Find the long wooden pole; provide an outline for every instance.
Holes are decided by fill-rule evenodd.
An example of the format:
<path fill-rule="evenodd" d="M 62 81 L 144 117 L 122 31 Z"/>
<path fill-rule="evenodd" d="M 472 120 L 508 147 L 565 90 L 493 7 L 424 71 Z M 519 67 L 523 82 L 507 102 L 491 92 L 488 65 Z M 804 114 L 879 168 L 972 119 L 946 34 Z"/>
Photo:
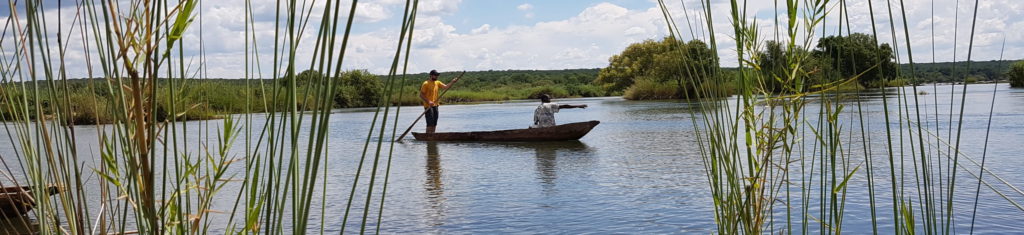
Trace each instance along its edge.
<path fill-rule="evenodd" d="M 401 141 L 411 130 L 426 113 L 429 110 L 424 110 L 414 121 L 403 133 L 397 140 L 397 141 Z M 451 84 L 451 85 L 446 88 L 438 95 L 437 102 L 440 102 L 441 99 L 445 93 L 457 83 L 458 79 L 462 79 L 460 78 L 465 74 L 465 70 L 461 74 L 454 79 L 456 82 Z"/>

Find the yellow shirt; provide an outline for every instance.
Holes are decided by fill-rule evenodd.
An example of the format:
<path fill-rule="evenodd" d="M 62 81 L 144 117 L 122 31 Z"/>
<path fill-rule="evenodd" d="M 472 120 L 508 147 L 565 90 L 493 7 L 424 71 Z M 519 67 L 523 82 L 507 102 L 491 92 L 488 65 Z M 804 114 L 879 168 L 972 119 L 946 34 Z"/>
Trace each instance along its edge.
<path fill-rule="evenodd" d="M 438 80 L 432 81 L 429 80 L 424 82 L 421 86 L 421 91 L 420 89 L 422 95 L 429 100 L 434 101 L 435 107 L 440 105 L 438 98 L 442 86 L 445 86 L 445 84 Z M 430 106 L 428 102 L 423 102 L 423 106 L 428 109 Z"/>

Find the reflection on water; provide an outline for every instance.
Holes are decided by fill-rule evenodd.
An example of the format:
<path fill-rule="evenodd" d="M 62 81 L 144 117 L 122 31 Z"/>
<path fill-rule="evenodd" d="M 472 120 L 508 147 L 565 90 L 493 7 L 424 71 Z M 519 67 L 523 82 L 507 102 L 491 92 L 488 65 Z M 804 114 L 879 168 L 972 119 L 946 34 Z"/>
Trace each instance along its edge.
<path fill-rule="evenodd" d="M 536 160 L 537 171 L 539 175 L 538 177 L 543 184 L 544 191 L 547 193 L 552 193 L 555 189 L 555 181 L 557 177 L 556 167 L 557 163 L 557 152 L 555 149 L 547 148 L 534 148 Z"/>
<path fill-rule="evenodd" d="M 558 156 L 560 152 L 583 152 L 587 151 L 587 147 L 584 143 L 577 141 L 568 141 L 564 142 L 532 143 L 518 143 L 523 147 L 532 148 L 535 154 L 535 158 L 538 177 L 541 181 L 544 192 L 549 194 L 554 193 L 557 189 L 556 181 L 558 177 L 557 170 L 558 172 Z"/>
<path fill-rule="evenodd" d="M 442 174 L 441 157 L 439 153 L 437 142 L 431 142 L 426 145 L 426 181 L 424 187 L 428 204 L 427 218 L 431 226 L 439 226 L 444 224 L 445 216 L 445 205 L 446 199 L 444 193 L 444 185 L 442 181 Z"/>

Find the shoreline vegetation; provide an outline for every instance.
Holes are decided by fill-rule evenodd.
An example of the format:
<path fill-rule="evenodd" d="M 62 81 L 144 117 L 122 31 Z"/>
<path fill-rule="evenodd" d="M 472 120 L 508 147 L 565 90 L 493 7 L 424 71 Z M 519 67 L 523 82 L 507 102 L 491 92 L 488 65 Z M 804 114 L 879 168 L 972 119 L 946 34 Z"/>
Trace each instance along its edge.
<path fill-rule="evenodd" d="M 399 22 L 390 74 L 375 75 L 364 71 L 340 71 L 351 57 L 349 41 L 360 4 L 326 1 L 320 10 L 298 1 L 278 1 L 272 13 L 246 0 L 244 14 L 244 49 L 231 57 L 245 64 L 236 77 L 276 77 L 272 80 L 185 79 L 205 74 L 208 63 L 201 27 L 204 7 L 198 0 L 116 1 L 80 2 L 55 9 L 39 0 L 10 5 L 1 59 L 0 106 L 13 157 L 0 161 L 10 183 L 43 193 L 50 184 L 63 190 L 52 197 L 37 198 L 30 216 L 6 219 L 38 224 L 38 234 L 147 233 L 156 234 L 257 233 L 272 234 L 335 231 L 379 234 L 384 226 L 388 191 L 402 190 L 403 184 L 389 186 L 401 112 L 391 112 L 391 104 L 416 104 L 415 89 L 427 76 L 395 74 L 409 68 L 419 1 L 407 1 Z M 855 201 L 862 211 L 867 200 L 872 233 L 901 234 L 974 232 L 975 219 L 990 220 L 1001 212 L 978 207 L 983 183 L 999 195 L 1004 195 L 982 179 L 985 173 L 969 179 L 961 171 L 984 173 L 995 100 L 967 103 L 967 86 L 952 87 L 947 111 L 936 101 L 924 102 L 916 85 L 881 93 L 881 113 L 837 94 L 842 90 L 919 84 L 942 80 L 966 83 L 1010 79 L 1014 86 L 1024 85 L 1024 67 L 1019 63 L 1007 74 L 1008 62 L 972 62 L 976 24 L 979 13 L 979 1 L 975 1 L 971 18 L 958 13 L 970 5 L 939 6 L 954 11 L 953 46 L 961 34 L 968 36 L 966 47 L 953 47 L 952 61 L 966 53 L 966 60 L 933 67 L 919 63 L 924 55 L 911 52 L 913 35 L 925 35 L 920 21 L 910 28 L 904 4 L 852 4 L 853 17 L 846 1 L 778 1 L 773 24 L 765 20 L 767 8 L 747 7 L 747 1 L 732 1 L 725 16 L 709 1 L 695 9 L 669 7 L 665 1 L 657 1 L 670 37 L 630 45 L 603 69 L 522 72 L 492 71 L 469 73 L 445 102 L 532 97 L 545 93 L 555 97 L 619 95 L 633 99 L 696 99 L 697 110 L 688 112 L 691 130 L 684 140 L 666 138 L 670 143 L 696 145 L 707 188 L 702 193 L 714 210 L 700 215 L 715 224 L 709 229 L 720 234 L 805 233 L 867 233 L 866 218 L 846 216 Z M 333 107 L 376 106 L 363 141 L 333 138 L 340 129 L 330 123 Z M 987 105 L 989 114 L 983 146 L 961 143 L 963 131 L 979 132 L 980 122 L 965 123 L 965 107 Z M 264 119 L 255 121 L 247 114 L 202 127 L 202 135 L 191 135 L 179 120 L 207 119 L 238 112 L 269 112 Z M 108 128 L 97 128 L 95 137 L 76 132 L 74 124 L 113 122 Z M 94 79 L 72 81 L 65 69 L 83 66 Z M 982 152 L 979 168 L 962 164 L 968 153 Z M 722 68 L 719 57 L 734 51 L 736 68 Z M 362 145 L 362 149 L 332 155 L 335 144 Z M 329 188 L 325 182 L 351 178 L 351 188 Z M 273 17 L 273 37 L 259 30 Z M 850 219 L 862 220 L 857 225 L 843 224 Z M 731 23 L 732 31 L 714 26 Z M 84 57 L 64 52 L 82 50 Z M 1013 221 L 993 220 L 1004 227 Z M 970 31 L 961 28 L 969 19 Z M 78 27 L 61 27 L 67 21 Z M 214 40 L 222 34 L 205 34 Z"/>
<path fill-rule="evenodd" d="M 1024 60 L 1021 61 L 1017 61 L 1010 66 L 1009 71 L 1006 73 L 1008 77 L 1011 87 L 1024 87 Z"/>
<path fill-rule="evenodd" d="M 457 104 L 513 100 L 534 99 L 545 93 L 557 98 L 570 98 L 618 96 L 631 100 L 658 100 L 700 98 L 697 91 L 714 90 L 706 93 L 721 97 L 735 95 L 736 68 L 719 68 L 717 78 L 691 78 L 669 74 L 686 74 L 678 69 L 701 69 L 715 72 L 715 62 L 688 62 L 697 58 L 711 58 L 701 53 L 711 53 L 701 41 L 681 43 L 691 55 L 667 48 L 676 43 L 670 37 L 659 41 L 649 40 L 631 45 L 622 54 L 611 57 L 609 67 L 596 69 L 530 70 L 496 70 L 467 72 L 456 88 L 447 93 L 442 102 L 446 104 Z M 249 79 L 209 78 L 205 79 L 175 79 L 175 106 L 187 108 L 174 115 L 169 114 L 166 102 L 156 102 L 156 121 L 164 121 L 173 116 L 179 121 L 220 119 L 227 115 L 245 113 L 247 109 L 252 113 L 265 113 L 273 102 L 280 104 L 288 103 L 288 96 L 267 97 L 275 84 L 273 79 Z M 111 106 L 113 97 L 107 87 L 107 80 L 100 78 L 67 80 L 73 114 L 62 116 L 62 123 L 81 125 L 112 123 L 115 117 Z M 382 96 L 385 76 L 373 74 L 365 70 L 344 71 L 337 81 L 340 85 L 331 98 L 331 108 L 348 108 L 375 107 L 375 102 Z M 1010 82 L 1013 87 L 1024 86 L 1024 61 L 989 61 L 974 63 L 966 83 Z M 819 62 L 811 61 L 809 66 L 822 66 L 816 72 L 818 80 L 804 88 L 812 91 L 827 81 L 832 91 L 849 92 L 880 87 L 882 80 L 863 80 L 859 83 L 840 81 L 840 73 Z M 956 82 L 948 79 L 957 63 L 942 62 L 929 64 L 915 64 L 918 70 L 931 71 L 919 73 L 932 79 L 921 78 L 913 82 L 905 78 L 885 80 L 885 87 L 899 87 L 914 84 Z M 319 72 L 309 70 L 296 74 L 298 110 L 315 110 L 318 103 L 302 101 L 313 99 L 313 94 L 306 92 L 309 83 L 323 77 Z M 407 83 L 402 87 L 403 97 L 391 105 L 420 106 L 417 89 L 426 74 L 407 74 Z M 0 85 L 0 90 L 13 99 L 26 99 L 33 105 L 32 96 L 22 96 L 19 89 L 22 85 L 33 91 L 36 86 L 44 94 L 52 88 L 46 83 L 8 82 Z M 35 114 L 36 106 L 18 107 L 19 102 L 4 102 L 0 104 L 14 106 L 0 109 L 0 115 L 11 121 L 10 108 L 28 110 L 30 115 Z M 761 55 L 767 58 L 781 58 L 777 43 L 769 42 Z M 701 67 L 689 68 L 667 68 L 656 63 L 678 63 L 682 60 Z M 156 89 L 166 89 L 169 79 L 156 79 Z M 51 103 L 46 96 L 41 96 L 40 103 L 45 112 Z M 282 87 L 288 87 L 289 80 L 282 78 L 276 82 Z M 760 81 L 768 88 L 773 87 L 771 81 Z M 166 100 L 166 94 L 159 94 L 157 101 Z M 695 79 L 701 89 L 692 89 Z M 819 54 L 817 60 L 830 61 Z M 772 64 L 764 63 L 763 67 L 771 69 Z M 710 79 L 727 82 L 702 82 Z M 450 80 L 451 76 L 443 76 L 441 80 Z M 774 90 L 780 95 L 786 91 Z M 248 103 L 245 97 L 254 97 Z M 54 118 L 43 112 L 47 119 Z"/>

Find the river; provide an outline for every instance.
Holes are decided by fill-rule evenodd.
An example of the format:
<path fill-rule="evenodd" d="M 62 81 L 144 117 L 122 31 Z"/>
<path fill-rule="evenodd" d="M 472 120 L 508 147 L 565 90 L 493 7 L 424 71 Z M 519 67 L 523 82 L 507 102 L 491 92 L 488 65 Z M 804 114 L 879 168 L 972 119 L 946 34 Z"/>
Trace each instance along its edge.
<path fill-rule="evenodd" d="M 630 101 L 617 97 L 554 100 L 566 104 L 588 104 L 587 109 L 564 109 L 555 115 L 558 123 L 598 120 L 602 122 L 580 141 L 539 143 L 438 143 L 407 140 L 395 145 L 381 230 L 385 233 L 603 233 L 709 233 L 715 230 L 713 207 L 691 118 L 700 114 L 697 104 L 683 101 Z M 332 114 L 329 138 L 325 209 L 314 203 L 311 232 L 318 232 L 322 223 L 327 233 L 338 232 L 365 139 L 374 114 L 372 109 L 342 109 Z M 1024 185 L 1024 174 L 1017 169 L 1024 161 L 1020 156 L 1024 146 L 1024 89 L 1011 89 L 1005 84 L 998 84 L 987 149 L 986 169 L 1015 186 Z M 533 111 L 540 101 L 512 101 L 508 102 L 441 106 L 438 132 L 526 128 L 531 124 Z M 982 185 L 975 233 L 1018 233 L 1017 221 L 1024 213 L 1007 200 L 1024 201 L 1024 197 L 987 174 L 985 180 L 1002 193 L 1008 193 L 1008 200 Z M 960 146 L 965 156 L 981 161 L 993 91 L 993 84 L 968 85 Z M 947 139 L 950 105 L 959 114 L 961 85 L 919 86 L 918 106 L 902 107 L 890 99 L 890 109 L 901 108 L 915 112 L 919 106 L 924 127 Z M 881 92 L 875 89 L 845 100 L 844 118 L 854 120 L 858 99 L 868 119 L 876 183 L 889 184 Z M 866 188 L 866 175 L 859 171 L 850 181 L 843 230 L 858 233 L 871 232 L 870 210 Z M 966 171 L 977 172 L 977 166 L 961 161 L 963 172 L 958 175 L 954 224 L 957 232 L 964 233 L 969 229 L 976 182 Z M 879 230 L 892 233 L 890 187 L 876 184 Z M 96 127 L 78 127 L 81 148 L 86 150 L 85 158 L 95 156 Z M 237 185 L 229 184 L 213 208 L 228 212 L 234 202 Z M 360 189 L 353 205 L 354 217 L 349 219 L 349 232 L 356 232 L 365 197 Z M 415 118 L 419 107 L 403 107 L 399 125 L 402 129 Z M 0 153 L 9 164 L 13 158 L 10 139 L 2 138 Z M 191 125 L 194 130 L 214 130 L 220 121 L 199 121 L 213 126 Z M 863 161 L 863 155 L 852 154 L 850 158 L 854 165 Z M 776 217 L 785 215 L 780 206 L 774 210 Z M 776 222 L 775 230 L 784 229 L 785 222 Z M 861 151 L 858 140 L 850 148 Z M 223 220 L 227 215 L 215 215 L 213 220 Z M 423 121 L 413 131 L 423 131 Z M 895 95 L 896 88 L 888 88 L 889 95 Z M 810 112 L 816 112 L 816 105 L 808 105 Z M 193 136 L 204 135 L 199 131 L 191 131 Z M 958 115 L 952 115 L 955 129 Z M 253 115 L 257 121 L 266 115 Z"/>

